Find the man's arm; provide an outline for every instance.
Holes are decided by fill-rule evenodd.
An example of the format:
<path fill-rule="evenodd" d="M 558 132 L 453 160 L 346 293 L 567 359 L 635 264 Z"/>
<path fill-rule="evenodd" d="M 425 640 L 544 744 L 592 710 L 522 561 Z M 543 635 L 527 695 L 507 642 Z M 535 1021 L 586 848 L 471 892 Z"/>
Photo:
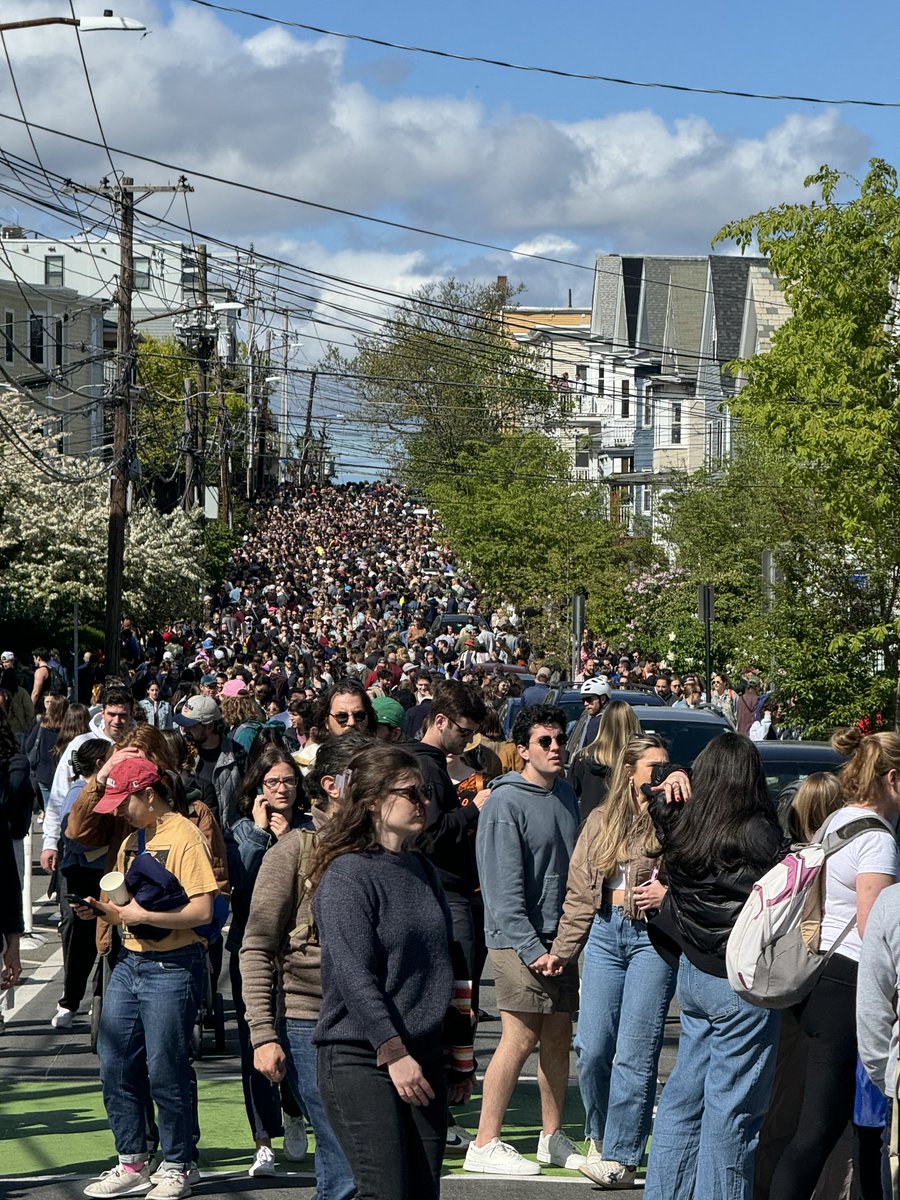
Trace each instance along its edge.
<path fill-rule="evenodd" d="M 857 990 L 857 1031 L 859 1056 L 869 1076 L 878 1087 L 888 1095 L 894 1094 L 892 1080 L 887 1078 L 892 1045 L 896 1045 L 895 1032 L 897 1027 L 898 971 L 900 964 L 900 922 L 898 916 L 900 889 L 895 886 L 882 892 L 869 914 L 860 960 Z"/>
<path fill-rule="evenodd" d="M 519 829 L 504 806 L 502 814 L 497 812 L 497 798 L 493 797 L 480 823 L 476 840 L 476 852 L 482 892 L 486 906 L 490 911 L 496 927 L 527 966 L 540 959 L 547 952 L 528 916 L 524 884 L 525 872 L 522 841 Z"/>
<path fill-rule="evenodd" d="M 33 705 L 37 704 L 42 692 L 45 681 L 49 679 L 49 668 L 42 666 L 36 669 L 34 676 L 31 698 Z"/>

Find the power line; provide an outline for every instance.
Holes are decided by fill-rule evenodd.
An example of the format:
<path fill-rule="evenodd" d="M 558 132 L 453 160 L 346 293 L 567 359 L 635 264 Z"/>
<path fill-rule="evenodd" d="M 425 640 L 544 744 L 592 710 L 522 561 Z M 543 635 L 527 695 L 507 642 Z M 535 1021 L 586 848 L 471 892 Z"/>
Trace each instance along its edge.
<path fill-rule="evenodd" d="M 854 106 L 880 108 L 900 108 L 900 102 L 850 98 L 833 99 L 787 94 L 774 94 L 653 81 L 643 81 L 592 73 L 575 72 L 557 68 L 513 63 L 508 61 L 395 42 L 364 35 L 342 32 L 230 6 L 214 3 L 210 0 L 190 0 L 195 4 L 209 9 L 250 18 L 284 27 L 301 29 L 308 32 L 400 51 L 437 57 L 454 61 L 479 64 L 534 74 L 543 74 L 561 78 L 646 89 L 668 90 L 677 92 L 769 101 L 794 102 L 819 105 Z"/>

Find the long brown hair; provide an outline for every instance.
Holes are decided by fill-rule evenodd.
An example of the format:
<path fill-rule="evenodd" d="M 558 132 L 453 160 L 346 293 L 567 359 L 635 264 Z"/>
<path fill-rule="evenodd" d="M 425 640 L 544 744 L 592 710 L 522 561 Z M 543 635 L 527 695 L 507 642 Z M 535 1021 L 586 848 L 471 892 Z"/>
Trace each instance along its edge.
<path fill-rule="evenodd" d="M 40 721 L 42 729 L 51 730 L 60 730 L 64 718 L 69 708 L 69 703 L 67 697 L 55 695 L 49 695 L 44 698 L 44 712 Z"/>
<path fill-rule="evenodd" d="M 616 763 L 607 796 L 601 808 L 597 835 L 591 847 L 590 856 L 598 871 L 608 878 L 615 874 L 620 864 L 627 861 L 632 856 L 636 842 L 644 854 L 652 855 L 660 850 L 652 822 L 646 810 L 640 810 L 632 789 L 632 779 L 635 768 L 643 756 L 651 750 L 665 750 L 665 743 L 656 735 L 639 735 L 629 738 Z"/>
<path fill-rule="evenodd" d="M 360 853 L 377 846 L 375 819 L 370 805 L 383 799 L 399 776 L 406 774 L 413 775 L 421 785 L 422 775 L 416 758 L 396 743 L 374 742 L 360 750 L 351 758 L 345 776 L 348 780 L 342 798 L 342 808 L 319 834 L 310 874 L 311 889 L 317 888 L 331 862 L 345 854 Z"/>
<path fill-rule="evenodd" d="M 169 772 L 178 772 L 180 763 L 168 741 L 160 730 L 146 724 L 140 724 L 128 731 L 119 745 L 120 749 L 131 747 L 136 749 L 163 770 Z"/>
<path fill-rule="evenodd" d="M 74 738 L 90 731 L 90 711 L 85 705 L 73 703 L 68 706 L 61 723 L 57 739 L 51 752 L 58 760 L 67 746 Z"/>

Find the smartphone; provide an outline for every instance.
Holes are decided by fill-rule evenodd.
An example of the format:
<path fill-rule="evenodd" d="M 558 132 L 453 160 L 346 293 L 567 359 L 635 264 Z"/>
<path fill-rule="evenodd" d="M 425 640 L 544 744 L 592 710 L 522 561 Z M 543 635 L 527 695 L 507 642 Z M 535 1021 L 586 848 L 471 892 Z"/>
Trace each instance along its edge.
<path fill-rule="evenodd" d="M 67 893 L 65 898 L 70 905 L 75 905 L 89 908 L 92 911 L 99 916 L 105 916 L 105 913 L 98 906 L 75 894 Z"/>

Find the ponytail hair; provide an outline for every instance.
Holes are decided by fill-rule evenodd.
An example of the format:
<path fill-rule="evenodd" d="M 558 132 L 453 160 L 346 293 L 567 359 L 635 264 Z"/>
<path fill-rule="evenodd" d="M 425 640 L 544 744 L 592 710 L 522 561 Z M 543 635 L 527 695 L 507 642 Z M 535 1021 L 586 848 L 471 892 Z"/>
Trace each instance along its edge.
<path fill-rule="evenodd" d="M 839 774 L 846 802 L 870 804 L 879 797 L 879 779 L 893 770 L 900 771 L 900 734 L 888 731 L 880 731 L 867 736 L 857 727 L 847 727 L 836 731 L 831 740 L 832 747 L 840 754 L 847 756 L 847 760 L 841 768 Z"/>

